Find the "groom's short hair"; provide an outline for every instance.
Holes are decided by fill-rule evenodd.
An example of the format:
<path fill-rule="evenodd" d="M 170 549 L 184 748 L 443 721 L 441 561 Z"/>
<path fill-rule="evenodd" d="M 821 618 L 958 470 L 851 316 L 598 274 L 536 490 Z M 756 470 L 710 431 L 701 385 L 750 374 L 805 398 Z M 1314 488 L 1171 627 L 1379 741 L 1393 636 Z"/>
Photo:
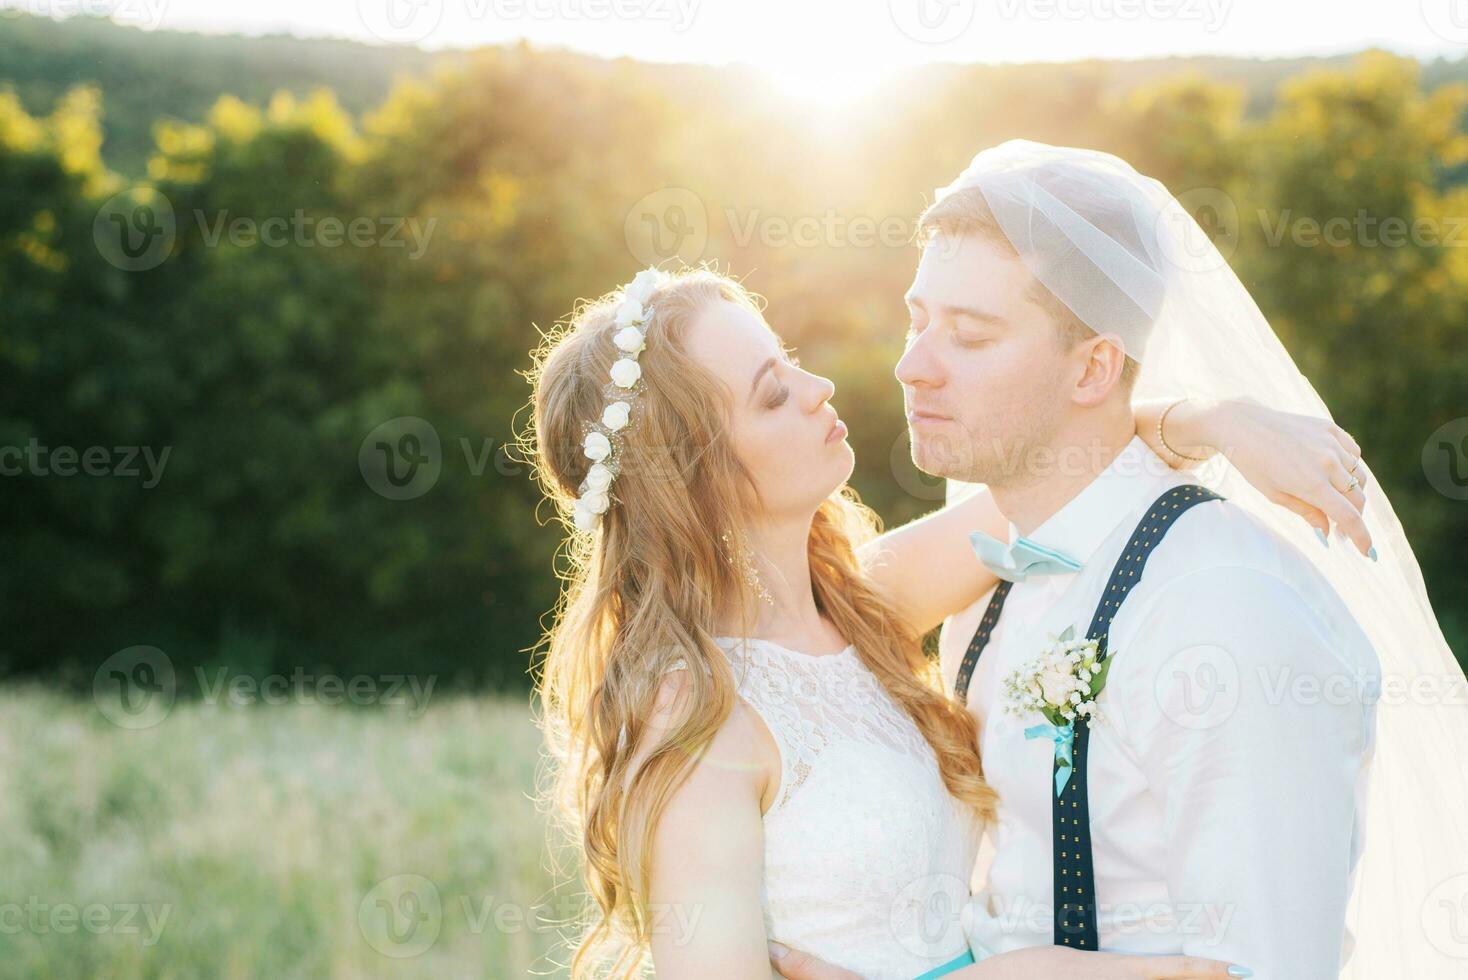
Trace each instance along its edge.
<path fill-rule="evenodd" d="M 917 233 L 918 244 L 924 247 L 937 236 L 976 236 L 993 243 L 1018 259 L 1019 254 L 993 214 L 981 190 L 970 187 L 953 192 L 930 205 L 919 217 Z M 1060 341 L 1067 348 L 1094 336 L 1097 332 L 1083 321 L 1037 277 L 1032 277 L 1031 296 L 1049 315 L 1059 334 Z M 1132 392 L 1140 371 L 1140 362 L 1127 355 L 1120 380 L 1123 391 Z"/>

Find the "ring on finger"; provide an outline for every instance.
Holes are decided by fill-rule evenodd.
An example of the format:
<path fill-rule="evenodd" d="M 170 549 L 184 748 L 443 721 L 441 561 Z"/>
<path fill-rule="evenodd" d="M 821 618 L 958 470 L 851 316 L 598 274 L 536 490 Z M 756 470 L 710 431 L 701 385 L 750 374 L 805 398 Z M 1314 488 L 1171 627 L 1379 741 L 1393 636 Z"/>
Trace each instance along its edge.
<path fill-rule="evenodd" d="M 1358 478 L 1352 476 L 1349 483 L 1344 492 L 1349 493 L 1360 487 L 1360 482 Z"/>
<path fill-rule="evenodd" d="M 1360 463 L 1361 459 L 1359 455 L 1352 464 L 1347 470 L 1348 474 L 1355 474 L 1356 470 Z"/>

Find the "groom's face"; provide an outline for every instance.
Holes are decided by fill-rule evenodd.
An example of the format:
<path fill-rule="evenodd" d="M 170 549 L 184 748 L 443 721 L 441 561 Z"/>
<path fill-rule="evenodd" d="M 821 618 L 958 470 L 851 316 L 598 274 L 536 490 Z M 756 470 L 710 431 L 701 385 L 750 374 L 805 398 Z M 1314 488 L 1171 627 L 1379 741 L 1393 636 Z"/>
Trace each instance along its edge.
<path fill-rule="evenodd" d="M 1075 367 L 1048 312 L 1036 303 L 1034 277 L 1016 256 L 981 236 L 938 236 L 925 249 L 907 298 L 911 321 L 905 350 L 894 372 L 903 388 L 915 466 L 936 476 L 997 485 L 1023 481 L 1023 465 L 1033 449 L 1051 444 L 1066 408 L 1066 383 Z"/>

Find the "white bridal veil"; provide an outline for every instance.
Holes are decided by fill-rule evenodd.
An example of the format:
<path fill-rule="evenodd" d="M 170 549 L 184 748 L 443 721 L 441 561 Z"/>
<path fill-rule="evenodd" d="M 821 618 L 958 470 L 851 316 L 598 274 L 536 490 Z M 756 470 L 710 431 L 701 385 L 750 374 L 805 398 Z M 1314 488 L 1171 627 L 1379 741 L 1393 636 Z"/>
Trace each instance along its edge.
<path fill-rule="evenodd" d="M 1365 517 L 1380 562 L 1368 562 L 1353 547 L 1322 548 L 1303 519 L 1267 500 L 1219 456 L 1196 472 L 1197 479 L 1249 511 L 1309 557 L 1353 611 L 1381 659 L 1382 687 L 1365 691 L 1377 699 L 1377 737 L 1365 823 L 1365 839 L 1348 916 L 1355 943 L 1340 974 L 1344 980 L 1447 980 L 1468 975 L 1468 687 L 1429 605 L 1418 563 L 1389 501 L 1375 477 L 1367 479 Z M 1275 409 L 1325 418 L 1330 412 L 1286 351 L 1249 294 L 1207 235 L 1165 187 L 1110 154 L 1015 140 L 984 151 L 938 197 L 966 188 L 979 188 L 1005 234 L 1031 271 L 1090 327 L 1119 335 L 1127 352 L 1143 364 L 1136 396 L 1250 396 Z M 971 485 L 948 481 L 950 501 L 972 490 Z"/>

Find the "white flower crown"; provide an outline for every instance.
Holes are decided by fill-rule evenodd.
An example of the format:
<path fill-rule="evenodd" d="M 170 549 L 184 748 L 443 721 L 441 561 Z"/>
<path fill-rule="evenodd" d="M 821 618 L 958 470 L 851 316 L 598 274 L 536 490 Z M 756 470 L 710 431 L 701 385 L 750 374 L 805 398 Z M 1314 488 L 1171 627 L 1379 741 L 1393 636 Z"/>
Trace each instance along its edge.
<path fill-rule="evenodd" d="M 638 273 L 631 283 L 622 288 L 623 299 L 616 309 L 614 344 L 621 353 L 610 369 L 611 384 L 605 389 L 609 400 L 598 423 L 586 423 L 582 451 L 594 463 L 579 488 L 573 511 L 574 526 L 583 531 L 593 531 L 610 504 L 610 486 L 620 470 L 621 435 L 629 424 L 633 399 L 643 388 L 638 356 L 646 347 L 644 328 L 654 312 L 647 304 L 654 292 L 672 278 L 666 273 L 651 267 Z"/>

